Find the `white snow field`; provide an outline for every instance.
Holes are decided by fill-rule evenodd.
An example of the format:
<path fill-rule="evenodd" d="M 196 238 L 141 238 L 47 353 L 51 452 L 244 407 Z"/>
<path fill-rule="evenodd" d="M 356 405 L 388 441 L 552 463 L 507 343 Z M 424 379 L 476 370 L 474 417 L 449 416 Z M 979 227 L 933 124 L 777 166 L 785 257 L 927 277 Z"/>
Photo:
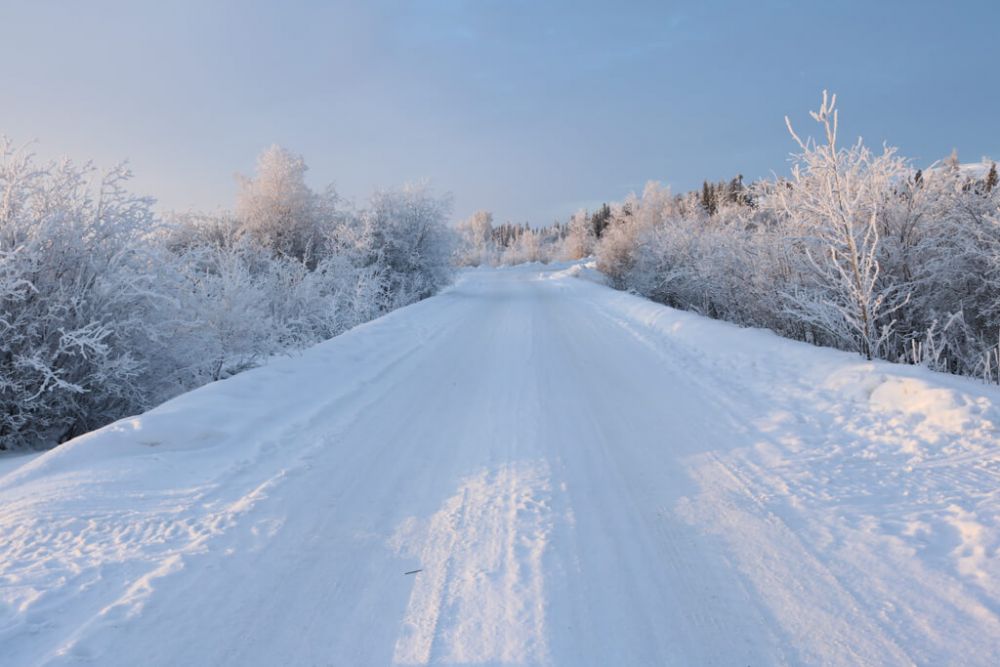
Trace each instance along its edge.
<path fill-rule="evenodd" d="M 975 381 L 880 363 L 679 312 L 584 280 L 587 269 L 535 266 L 466 272 L 443 294 L 395 312 L 304 353 L 208 386 L 40 455 L 5 462 L 0 479 L 0 665 L 769 665 L 996 665 L 1000 654 L 1000 392 Z"/>

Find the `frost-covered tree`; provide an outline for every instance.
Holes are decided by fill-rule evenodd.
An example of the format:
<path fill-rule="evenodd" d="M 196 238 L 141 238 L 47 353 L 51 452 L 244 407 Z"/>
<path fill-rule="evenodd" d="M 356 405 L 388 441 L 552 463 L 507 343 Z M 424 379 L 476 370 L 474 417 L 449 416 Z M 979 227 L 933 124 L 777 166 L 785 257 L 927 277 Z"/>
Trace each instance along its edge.
<path fill-rule="evenodd" d="M 775 183 L 764 200 L 788 218 L 788 225 L 802 233 L 803 274 L 809 277 L 808 283 L 788 292 L 788 307 L 796 311 L 803 320 L 840 341 L 851 341 L 858 351 L 869 359 L 881 353 L 895 326 L 894 315 L 909 299 L 909 285 L 892 279 L 881 271 L 880 258 L 882 247 L 879 220 L 889 206 L 895 185 L 905 181 L 911 171 L 903 160 L 888 146 L 881 154 L 873 154 L 860 140 L 847 149 L 837 145 L 838 115 L 835 96 L 828 96 L 825 91 L 820 109 L 810 115 L 824 130 L 825 143 L 801 140 L 786 117 L 789 131 L 801 150 L 788 181 Z"/>
<path fill-rule="evenodd" d="M 458 223 L 456 230 L 458 238 L 455 253 L 455 263 L 460 266 L 474 266 L 494 264 L 497 260 L 494 238 L 493 219 L 492 213 L 482 210 L 476 212 L 468 218 Z"/>
<path fill-rule="evenodd" d="M 275 144 L 262 152 L 258 158 L 255 177 L 238 177 L 240 187 L 237 201 L 236 216 L 243 230 L 252 236 L 258 244 L 273 251 L 303 260 L 314 255 L 323 236 L 322 224 L 325 216 L 329 216 L 336 198 L 331 190 L 321 196 L 311 190 L 305 182 L 306 165 L 303 158 Z"/>
<path fill-rule="evenodd" d="M 646 184 L 641 197 L 632 194 L 622 203 L 612 207 L 611 220 L 596 248 L 597 268 L 608 275 L 614 285 L 620 288 L 635 287 L 634 282 L 644 279 L 648 276 L 634 274 L 640 242 L 650 230 L 662 224 L 668 215 L 675 212 L 675 201 L 669 189 L 651 181 Z"/>
<path fill-rule="evenodd" d="M 564 255 L 563 245 L 566 234 L 566 225 L 558 222 L 546 227 L 534 228 L 525 223 L 519 224 L 507 222 L 494 227 L 492 235 L 492 245 L 494 252 L 492 259 L 492 264 L 513 265 L 528 262 L 548 262 Z"/>
<path fill-rule="evenodd" d="M 563 247 L 563 258 L 569 260 L 576 260 L 592 254 L 596 240 L 596 233 L 590 216 L 585 209 L 579 209 L 571 218 L 569 222 L 568 231 Z"/>
<path fill-rule="evenodd" d="M 501 258 L 502 263 L 506 265 L 514 265 L 532 262 L 547 262 L 551 260 L 551 254 L 555 248 L 552 242 L 546 243 L 544 232 L 530 228 L 524 227 L 504 252 Z"/>

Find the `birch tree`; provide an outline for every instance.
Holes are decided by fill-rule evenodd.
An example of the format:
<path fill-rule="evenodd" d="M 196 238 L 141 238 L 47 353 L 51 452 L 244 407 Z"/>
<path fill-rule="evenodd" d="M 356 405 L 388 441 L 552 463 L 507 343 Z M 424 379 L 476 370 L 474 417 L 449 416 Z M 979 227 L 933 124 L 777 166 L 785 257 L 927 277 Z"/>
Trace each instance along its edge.
<path fill-rule="evenodd" d="M 882 240 L 879 231 L 879 218 L 886 207 L 895 183 L 903 181 L 910 173 L 905 161 L 897 156 L 895 149 L 886 147 L 881 154 L 874 154 L 860 141 L 847 148 L 837 146 L 838 116 L 835 97 L 824 92 L 820 109 L 810 114 L 823 130 L 825 143 L 801 139 L 786 116 L 788 130 L 800 149 L 789 180 L 775 183 L 766 201 L 786 216 L 792 228 L 800 235 L 808 282 L 800 288 L 788 291 L 788 307 L 807 322 L 837 339 L 851 342 L 860 353 L 870 359 L 880 354 L 895 325 L 894 314 L 907 302 L 909 285 L 884 279 L 879 260 Z"/>

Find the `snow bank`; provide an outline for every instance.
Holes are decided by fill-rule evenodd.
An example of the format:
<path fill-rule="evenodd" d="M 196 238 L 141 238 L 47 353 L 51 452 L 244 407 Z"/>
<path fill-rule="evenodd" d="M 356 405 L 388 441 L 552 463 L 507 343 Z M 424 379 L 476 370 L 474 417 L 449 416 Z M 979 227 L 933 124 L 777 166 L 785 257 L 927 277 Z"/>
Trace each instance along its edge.
<path fill-rule="evenodd" d="M 328 443 L 333 433 L 319 439 L 311 427 L 330 413 L 347 422 L 373 398 L 364 392 L 392 370 L 406 366 L 408 357 L 455 326 L 448 303 L 424 301 L 397 311 L 303 352 L 186 393 L 140 416 L 126 418 L 34 457 L 19 465 L 2 465 L 0 481 L 0 661 L 3 665 L 83 661 L 101 652 L 86 640 L 143 614 L 146 603 L 206 554 L 223 554 L 237 548 L 232 540 L 265 540 L 269 524 L 244 526 L 244 518 Z"/>
<path fill-rule="evenodd" d="M 805 580 L 834 577 L 849 606 L 868 610 L 898 637 L 907 661 L 934 664 L 957 661 L 987 665 L 986 655 L 1000 646 L 979 644 L 984 634 L 1000 637 L 1000 464 L 1000 390 L 975 379 L 936 373 L 925 368 L 865 360 L 853 354 L 784 339 L 768 331 L 741 328 L 593 286 L 590 295 L 604 313 L 671 365 L 688 373 L 717 398 L 718 418 L 745 432 L 746 444 L 732 451 L 690 460 L 701 490 L 677 507 L 695 523 L 710 526 L 728 541 L 740 569 L 756 586 L 784 627 L 834 627 L 834 619 L 821 617 Z M 827 661 L 818 654 L 805 662 Z M 854 627 L 852 634 L 859 637 L 866 631 Z"/>
<path fill-rule="evenodd" d="M 606 277 L 596 269 L 596 261 L 592 258 L 585 258 L 585 259 L 567 262 L 556 262 L 549 265 L 549 271 L 544 275 L 548 280 L 562 280 L 566 278 L 578 278 L 590 281 L 600 285 L 606 285 L 607 281 Z"/>

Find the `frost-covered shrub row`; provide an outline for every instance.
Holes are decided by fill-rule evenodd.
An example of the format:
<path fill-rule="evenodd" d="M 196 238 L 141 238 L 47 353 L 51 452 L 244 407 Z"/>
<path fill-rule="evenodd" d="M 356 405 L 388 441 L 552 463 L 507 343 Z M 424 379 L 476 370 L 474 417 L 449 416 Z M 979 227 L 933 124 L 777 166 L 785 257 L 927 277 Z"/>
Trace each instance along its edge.
<path fill-rule="evenodd" d="M 574 224 L 554 223 L 548 227 L 534 228 L 526 224 L 505 223 L 494 227 L 492 214 L 486 211 L 478 211 L 469 218 L 457 224 L 457 243 L 454 254 L 454 262 L 459 266 L 502 266 L 533 262 L 547 262 L 563 259 L 576 259 L 590 253 L 588 252 L 575 256 L 567 256 L 566 248 L 571 246 L 574 236 Z"/>
<path fill-rule="evenodd" d="M 235 212 L 216 216 L 186 215 L 160 219 L 152 210 L 153 201 L 126 190 L 128 172 L 119 168 L 100 176 L 90 164 L 36 164 L 29 153 L 0 142 L 0 449 L 55 444 L 128 414 L 136 413 L 181 392 L 256 365 L 270 355 L 312 344 L 439 290 L 449 279 L 451 243 L 446 221 L 448 201 L 415 187 L 376 192 L 366 207 L 357 211 L 341 203 L 332 191 L 317 194 L 305 185 L 303 160 L 276 146 L 261 154 L 256 177 L 243 179 Z"/>
<path fill-rule="evenodd" d="M 790 176 L 744 186 L 741 180 L 705 185 L 702 191 L 676 196 L 654 182 L 642 192 L 612 206 L 595 248 L 597 264 L 613 284 L 670 305 L 746 325 L 770 328 L 785 336 L 859 352 L 867 357 L 922 364 L 943 371 L 977 376 L 1000 382 L 1000 191 L 995 164 L 960 165 L 955 156 L 921 173 L 891 147 L 875 153 L 862 143 L 838 145 L 835 99 L 824 96 L 820 110 L 812 114 L 824 133 L 822 141 L 802 140 L 788 125 L 799 150 Z"/>
<path fill-rule="evenodd" d="M 459 223 L 457 227 L 458 238 L 454 256 L 455 263 L 460 266 L 498 265 L 512 265 L 527 262 L 547 262 L 562 260 L 575 260 L 592 255 L 598 240 L 610 222 L 611 208 L 606 203 L 595 212 L 589 213 L 585 210 L 579 210 L 565 223 L 556 222 L 547 227 L 533 228 L 526 224 L 519 225 L 507 223 L 494 227 L 492 214 L 486 211 L 478 211 L 469 218 Z"/>

